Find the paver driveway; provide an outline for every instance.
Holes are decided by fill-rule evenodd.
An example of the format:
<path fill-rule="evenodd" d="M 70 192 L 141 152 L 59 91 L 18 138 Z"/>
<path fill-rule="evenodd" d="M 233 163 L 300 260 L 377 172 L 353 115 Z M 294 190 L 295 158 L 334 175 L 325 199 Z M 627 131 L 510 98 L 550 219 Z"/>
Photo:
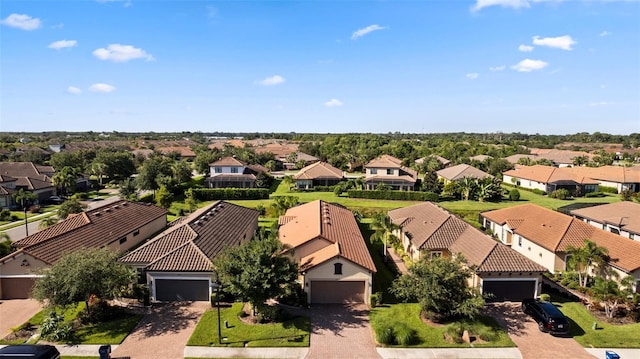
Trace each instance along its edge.
<path fill-rule="evenodd" d="M 0 339 L 11 333 L 11 328 L 15 327 L 24 323 L 40 311 L 42 310 L 41 304 L 37 301 L 33 299 L 14 299 L 10 300 L 4 300 L 0 301 Z"/>
<path fill-rule="evenodd" d="M 518 347 L 524 359 L 544 358 L 561 359 L 592 359 L 595 358 L 591 355 L 573 339 L 569 337 L 558 337 L 545 333 L 539 331 L 537 324 L 531 317 L 522 312 L 520 303 L 504 302 L 488 304 L 486 308 L 487 314 L 493 316 L 502 327 L 506 329 L 510 337 Z"/>
<path fill-rule="evenodd" d="M 311 326 L 310 347 L 306 359 L 357 358 L 371 359 L 380 357 L 377 352 L 373 333 L 369 322 L 368 309 L 365 305 L 314 305 L 310 311 L 311 315 Z"/>
<path fill-rule="evenodd" d="M 210 306 L 210 302 L 175 302 L 154 305 L 132 332 L 112 353 L 112 357 L 129 357 L 137 359 L 175 359 L 184 357 L 184 349 L 196 325 L 203 314 Z"/>

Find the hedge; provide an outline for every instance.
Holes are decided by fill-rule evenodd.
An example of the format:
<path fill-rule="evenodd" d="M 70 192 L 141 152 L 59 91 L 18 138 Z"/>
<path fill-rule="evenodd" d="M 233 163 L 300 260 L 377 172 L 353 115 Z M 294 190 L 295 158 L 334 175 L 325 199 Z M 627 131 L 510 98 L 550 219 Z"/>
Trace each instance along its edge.
<path fill-rule="evenodd" d="M 428 201 L 437 202 L 439 199 L 439 195 L 435 193 L 429 192 L 396 191 L 370 190 L 349 190 L 347 193 L 349 197 L 354 198 L 376 199 L 389 200 L 397 200 L 420 201 Z"/>
<path fill-rule="evenodd" d="M 269 189 L 259 188 L 210 188 L 208 189 L 193 189 L 194 197 L 198 200 L 202 201 L 217 200 L 244 200 L 267 199 L 269 198 Z"/>
<path fill-rule="evenodd" d="M 599 191 L 605 193 L 619 194 L 618 193 L 618 189 L 616 187 L 612 187 L 604 186 L 600 185 L 599 187 Z"/>

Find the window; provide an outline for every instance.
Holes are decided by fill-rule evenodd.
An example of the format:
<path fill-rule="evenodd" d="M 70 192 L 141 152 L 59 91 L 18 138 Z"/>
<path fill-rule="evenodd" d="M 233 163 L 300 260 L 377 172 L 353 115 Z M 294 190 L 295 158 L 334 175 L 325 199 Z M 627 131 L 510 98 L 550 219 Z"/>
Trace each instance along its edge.
<path fill-rule="evenodd" d="M 392 169 L 387 169 L 386 171 L 387 175 L 392 175 L 394 174 L 394 170 Z"/>
<path fill-rule="evenodd" d="M 518 246 L 522 247 L 522 237 L 518 237 Z"/>
<path fill-rule="evenodd" d="M 217 173 L 222 173 L 222 168 L 220 167 L 214 167 L 214 172 Z"/>
<path fill-rule="evenodd" d="M 430 253 L 430 259 L 438 257 L 442 257 L 443 253 L 442 251 L 433 251 L 431 252 Z"/>
<path fill-rule="evenodd" d="M 119 244 L 122 244 L 126 242 L 128 240 L 126 239 L 128 238 L 124 237 L 119 240 Z"/>
<path fill-rule="evenodd" d="M 634 238 L 635 240 L 635 235 L 633 233 L 629 233 L 629 238 L 633 240 Z"/>
<path fill-rule="evenodd" d="M 341 275 L 342 273 L 342 268 L 343 264 L 341 263 L 335 263 L 334 266 L 334 274 L 337 275 Z"/>
<path fill-rule="evenodd" d="M 238 168 L 236 167 L 231 167 L 231 173 L 238 173 Z"/>
<path fill-rule="evenodd" d="M 134 237 L 139 235 L 140 231 L 141 230 L 135 230 L 133 233 L 133 235 Z"/>
<path fill-rule="evenodd" d="M 613 227 L 609 227 L 610 232 L 611 232 L 615 234 L 620 234 L 620 232 L 618 228 Z"/>
<path fill-rule="evenodd" d="M 370 174 L 377 174 L 377 168 L 371 168 L 370 170 Z"/>

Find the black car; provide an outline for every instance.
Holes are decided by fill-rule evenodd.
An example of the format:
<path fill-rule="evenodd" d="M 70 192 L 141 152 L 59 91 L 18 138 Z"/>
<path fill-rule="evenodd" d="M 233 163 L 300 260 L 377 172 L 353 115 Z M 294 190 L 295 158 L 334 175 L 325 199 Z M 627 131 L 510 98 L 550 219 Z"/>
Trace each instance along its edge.
<path fill-rule="evenodd" d="M 38 345 L 25 344 L 21 345 L 10 345 L 0 349 L 0 359 L 22 359 L 26 358 L 41 359 L 60 359 L 60 354 L 56 347 L 51 345 Z"/>
<path fill-rule="evenodd" d="M 542 301 L 531 298 L 523 300 L 522 307 L 523 312 L 530 315 L 538 324 L 539 331 L 548 332 L 555 335 L 565 335 L 569 333 L 569 324 L 568 320 L 558 308 L 550 302 Z"/>

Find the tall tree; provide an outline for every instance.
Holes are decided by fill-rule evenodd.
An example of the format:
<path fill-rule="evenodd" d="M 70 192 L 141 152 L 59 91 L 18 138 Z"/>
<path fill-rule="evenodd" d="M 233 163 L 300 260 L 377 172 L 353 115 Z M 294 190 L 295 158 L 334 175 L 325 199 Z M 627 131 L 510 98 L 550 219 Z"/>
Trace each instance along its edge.
<path fill-rule="evenodd" d="M 65 219 L 71 214 L 79 213 L 83 212 L 85 206 L 76 199 L 75 198 L 71 198 L 60 205 L 57 212 L 57 216 L 61 219 Z"/>
<path fill-rule="evenodd" d="M 16 250 L 16 248 L 12 246 L 12 242 L 9 235 L 8 234 L 4 232 L 0 232 L 0 258 L 2 258 Z"/>
<path fill-rule="evenodd" d="M 78 173 L 77 169 L 69 166 L 64 166 L 60 171 L 56 171 L 52 178 L 53 184 L 60 188 L 62 193 L 65 194 L 75 191 L 75 187 L 77 183 Z"/>
<path fill-rule="evenodd" d="M 590 270 L 596 271 L 597 270 L 602 270 L 608 261 L 608 249 L 605 247 L 599 246 L 594 242 L 586 238 L 582 247 L 577 247 L 569 246 L 566 251 L 571 254 L 568 265 L 575 269 L 579 276 L 579 282 L 582 287 L 586 287 L 587 285 Z"/>
<path fill-rule="evenodd" d="M 621 291 L 618 285 L 615 281 L 599 277 L 596 277 L 593 286 L 589 290 L 592 295 L 593 296 L 604 304 L 606 318 L 613 318 L 620 304 L 624 299 Z"/>
<path fill-rule="evenodd" d="M 274 236 L 268 236 L 262 239 L 254 239 L 237 247 L 229 247 L 213 261 L 213 267 L 225 291 L 250 303 L 255 313 L 260 311 L 266 300 L 288 294 L 294 290 L 299 273 L 297 264 L 292 261 L 290 257 L 283 253 L 283 244 Z"/>
<path fill-rule="evenodd" d="M 383 243 L 383 251 L 382 255 L 386 258 L 387 254 L 387 246 L 396 242 L 399 241 L 398 237 L 393 233 L 397 230 L 401 228 L 391 221 L 390 217 L 385 213 L 381 212 L 374 213 L 373 219 L 372 228 L 374 232 L 372 239 L 377 240 L 381 240 Z"/>

